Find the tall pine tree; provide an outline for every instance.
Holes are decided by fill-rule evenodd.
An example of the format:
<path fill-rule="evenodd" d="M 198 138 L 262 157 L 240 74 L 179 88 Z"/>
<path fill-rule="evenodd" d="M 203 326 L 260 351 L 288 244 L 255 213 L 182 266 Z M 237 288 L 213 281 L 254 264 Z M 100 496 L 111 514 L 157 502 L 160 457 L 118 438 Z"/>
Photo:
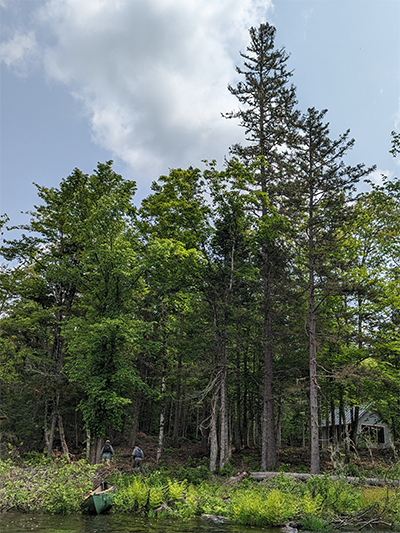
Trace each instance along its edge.
<path fill-rule="evenodd" d="M 296 110 L 296 99 L 295 88 L 290 82 L 292 74 L 287 67 L 288 55 L 284 48 L 279 49 L 275 47 L 275 28 L 267 23 L 249 30 L 251 40 L 246 53 L 240 53 L 245 63 L 243 68 L 237 67 L 237 71 L 244 79 L 234 87 L 228 86 L 229 91 L 237 97 L 242 107 L 237 111 L 225 114 L 225 118 L 237 118 L 241 126 L 245 128 L 246 145 L 234 144 L 229 152 L 248 165 L 260 157 L 261 165 L 252 189 L 264 195 L 258 213 L 261 224 L 271 216 L 270 204 L 278 201 L 279 184 L 286 178 L 290 169 L 290 155 L 296 140 L 296 126 L 299 114 Z M 271 241 L 269 232 L 265 239 L 260 241 L 259 246 L 260 271 L 262 282 L 264 324 L 263 329 L 264 363 L 261 468 L 273 468 L 276 462 L 276 450 L 274 424 L 273 360 L 274 353 L 273 338 L 274 309 L 273 304 L 273 289 L 280 271 L 275 260 L 280 244 Z"/>
<path fill-rule="evenodd" d="M 319 473 L 318 383 L 317 378 L 317 348 L 319 343 L 317 331 L 318 311 L 328 295 L 340 293 L 343 284 L 341 279 L 346 266 L 343 262 L 344 257 L 341 253 L 350 217 L 354 216 L 351 199 L 357 182 L 371 171 L 362 164 L 351 166 L 345 164 L 343 157 L 354 146 L 354 139 L 349 139 L 349 130 L 335 140 L 331 140 L 329 134 L 329 124 L 323 122 L 326 110 L 320 112 L 313 108 L 308 110 L 300 122 L 300 136 L 301 142 L 296 152 L 296 171 L 293 175 L 293 180 L 287 188 L 293 231 L 293 235 L 298 253 L 298 264 L 304 290 L 307 295 L 307 331 L 309 339 L 310 415 L 311 457 L 311 474 Z"/>

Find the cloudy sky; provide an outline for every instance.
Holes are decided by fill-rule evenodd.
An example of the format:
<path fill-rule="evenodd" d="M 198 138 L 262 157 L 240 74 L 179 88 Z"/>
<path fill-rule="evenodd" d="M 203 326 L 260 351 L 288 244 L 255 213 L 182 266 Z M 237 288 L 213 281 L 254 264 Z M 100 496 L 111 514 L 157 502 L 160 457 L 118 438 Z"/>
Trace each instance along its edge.
<path fill-rule="evenodd" d="M 149 193 L 150 182 L 174 167 L 200 166 L 203 159 L 216 159 L 221 165 L 230 145 L 243 140 L 243 131 L 234 121 L 222 118 L 220 114 L 237 108 L 236 100 L 227 90 L 227 84 L 236 82 L 235 64 L 240 64 L 239 51 L 244 51 L 248 42 L 248 28 L 267 21 L 277 27 L 276 45 L 285 47 L 291 55 L 289 65 L 294 71 L 293 81 L 298 90 L 299 108 L 304 112 L 308 107 L 327 108 L 333 138 L 349 128 L 357 143 L 347 161 L 355 163 L 377 164 L 378 170 L 373 177 L 377 181 L 383 171 L 390 176 L 399 174 L 399 164 L 389 156 L 391 130 L 400 130 L 400 0 L 0 0 L 1 28 L 0 55 L 1 68 L 0 211 L 8 213 L 13 223 L 22 223 L 28 218 L 20 213 L 31 209 L 36 201 L 36 190 L 32 182 L 54 187 L 76 167 L 89 174 L 99 161 L 114 160 L 116 171 L 138 183 L 138 201 Z"/>

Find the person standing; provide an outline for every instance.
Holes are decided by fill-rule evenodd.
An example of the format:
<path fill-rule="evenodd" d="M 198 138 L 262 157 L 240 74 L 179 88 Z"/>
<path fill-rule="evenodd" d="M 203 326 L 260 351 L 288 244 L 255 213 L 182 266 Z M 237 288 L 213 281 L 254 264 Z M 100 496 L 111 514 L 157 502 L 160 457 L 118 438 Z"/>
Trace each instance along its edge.
<path fill-rule="evenodd" d="M 115 452 L 110 442 L 110 440 L 106 440 L 106 442 L 102 449 L 102 460 L 105 461 L 106 465 L 109 466 L 112 458 Z"/>
<path fill-rule="evenodd" d="M 140 447 L 139 446 L 135 446 L 133 449 L 132 454 L 132 466 L 138 467 L 141 468 L 144 455 L 144 454 Z"/>

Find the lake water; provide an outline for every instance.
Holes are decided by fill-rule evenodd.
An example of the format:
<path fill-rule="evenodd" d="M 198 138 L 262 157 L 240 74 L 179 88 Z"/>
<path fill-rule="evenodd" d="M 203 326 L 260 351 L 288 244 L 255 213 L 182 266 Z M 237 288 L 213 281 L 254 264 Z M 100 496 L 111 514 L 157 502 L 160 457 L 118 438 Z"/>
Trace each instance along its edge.
<path fill-rule="evenodd" d="M 85 515 L 52 516 L 48 515 L 24 514 L 11 511 L 0 515 L 0 533 L 25 533 L 29 532 L 54 533 L 282 533 L 279 528 L 246 527 L 237 525 L 225 524 L 215 524 L 199 519 L 185 521 L 181 520 L 153 519 L 140 518 L 126 514 L 112 514 L 95 516 Z M 368 533 L 394 533 L 384 530 L 368 529 Z M 342 533 L 354 533 L 354 529 L 352 532 L 343 531 Z M 304 531 L 300 533 L 308 533 Z"/>
<path fill-rule="evenodd" d="M 279 529 L 256 528 L 225 524 L 213 524 L 200 519 L 186 521 L 180 520 L 152 519 L 140 518 L 125 514 L 113 514 L 93 516 L 83 515 L 54 516 L 30 514 L 24 514 L 11 511 L 0 515 L 0 533 L 26 533 L 32 531 L 44 533 L 172 533 L 273 533 L 279 533 Z"/>

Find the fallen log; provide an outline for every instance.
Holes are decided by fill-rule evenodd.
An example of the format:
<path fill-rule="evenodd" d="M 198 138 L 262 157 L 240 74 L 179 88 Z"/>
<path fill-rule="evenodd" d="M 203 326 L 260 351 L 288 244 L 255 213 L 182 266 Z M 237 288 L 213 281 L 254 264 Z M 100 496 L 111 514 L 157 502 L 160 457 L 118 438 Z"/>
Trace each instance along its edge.
<path fill-rule="evenodd" d="M 224 484 L 224 486 L 232 486 L 232 485 L 240 483 L 249 476 L 249 473 L 247 472 L 242 472 L 235 476 L 229 478 Z"/>
<path fill-rule="evenodd" d="M 333 481 L 337 480 L 341 480 L 352 484 L 374 486 L 388 486 L 397 487 L 400 485 L 398 479 L 390 479 L 368 478 L 344 476 L 334 475 L 326 476 Z M 273 479 L 279 476 L 282 476 L 290 478 L 300 482 L 305 482 L 311 478 L 324 478 L 324 475 L 316 475 L 301 473 L 290 473 L 268 472 L 250 472 L 250 476 L 256 480 Z"/>

